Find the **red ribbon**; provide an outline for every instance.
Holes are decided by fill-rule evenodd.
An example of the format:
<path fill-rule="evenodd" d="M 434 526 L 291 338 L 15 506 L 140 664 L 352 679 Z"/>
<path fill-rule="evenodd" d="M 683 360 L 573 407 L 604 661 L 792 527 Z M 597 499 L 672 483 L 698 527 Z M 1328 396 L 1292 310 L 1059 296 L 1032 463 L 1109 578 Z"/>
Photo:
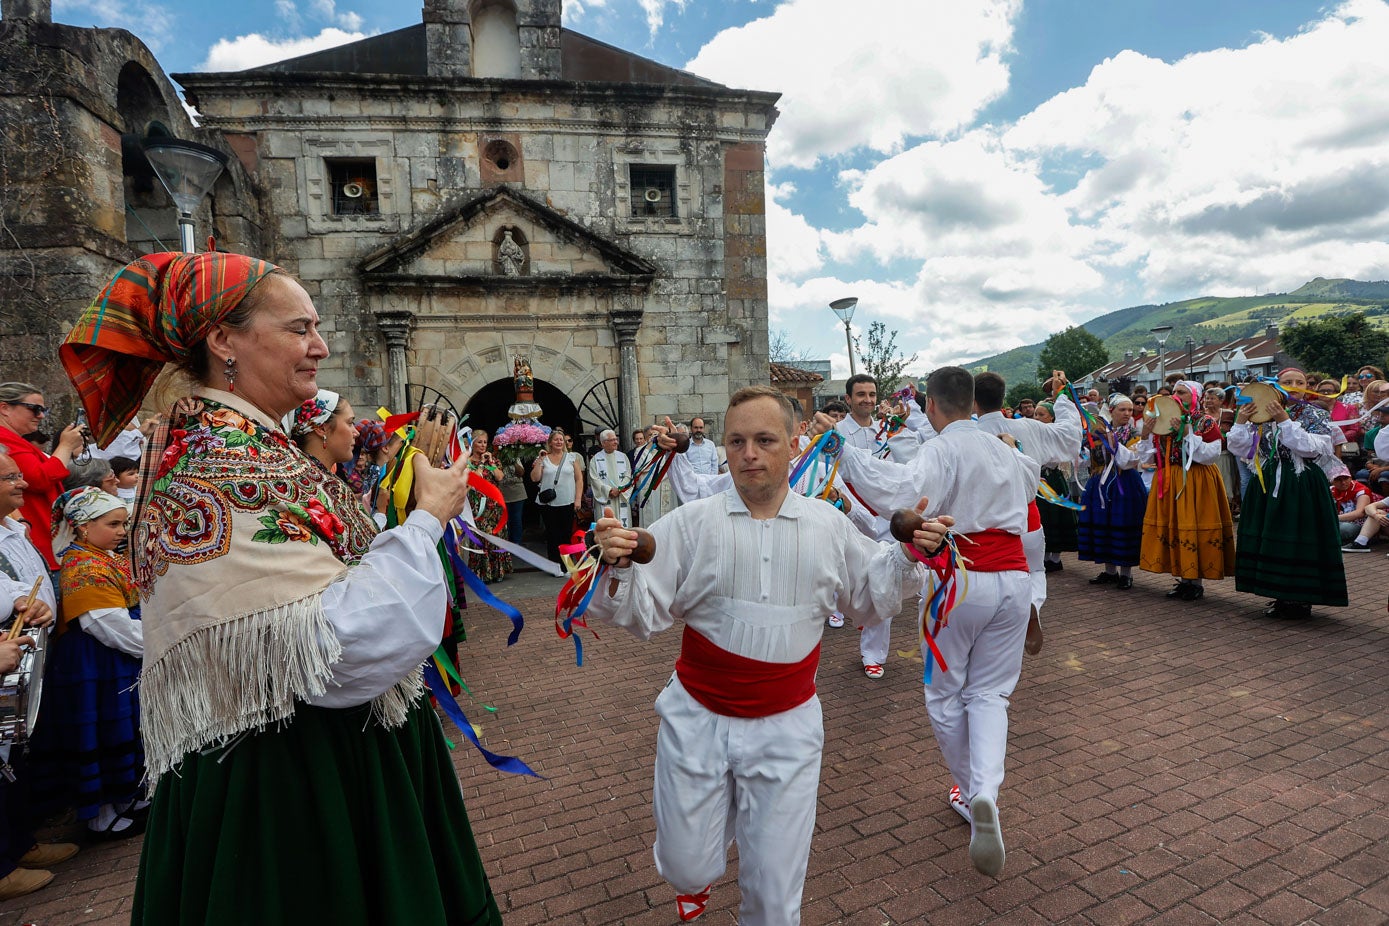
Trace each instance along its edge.
<path fill-rule="evenodd" d="M 500 536 L 507 522 L 507 510 L 505 501 L 498 486 L 488 480 L 479 473 L 470 470 L 467 479 L 469 487 L 475 490 L 500 507 L 501 516 L 496 529 L 492 534 Z"/>

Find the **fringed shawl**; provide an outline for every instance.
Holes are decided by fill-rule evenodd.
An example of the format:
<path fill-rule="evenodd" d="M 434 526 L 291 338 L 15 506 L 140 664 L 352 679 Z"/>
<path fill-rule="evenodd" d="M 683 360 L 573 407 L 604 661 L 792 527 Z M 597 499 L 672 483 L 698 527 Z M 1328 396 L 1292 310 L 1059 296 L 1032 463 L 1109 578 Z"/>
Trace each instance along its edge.
<path fill-rule="evenodd" d="M 364 556 L 376 531 L 370 516 L 343 481 L 328 475 L 292 443 L 274 420 L 235 395 L 206 388 L 199 393 L 206 406 L 199 414 L 171 424 L 168 442 L 137 526 L 132 547 L 135 580 L 143 606 L 145 654 L 141 685 L 141 722 L 151 780 L 174 768 L 187 752 L 223 743 L 242 733 L 291 719 L 296 701 L 324 694 L 342 649 L 323 611 L 322 592 Z M 372 702 L 372 719 L 388 727 L 403 724 L 408 707 L 424 688 L 418 670 Z"/>

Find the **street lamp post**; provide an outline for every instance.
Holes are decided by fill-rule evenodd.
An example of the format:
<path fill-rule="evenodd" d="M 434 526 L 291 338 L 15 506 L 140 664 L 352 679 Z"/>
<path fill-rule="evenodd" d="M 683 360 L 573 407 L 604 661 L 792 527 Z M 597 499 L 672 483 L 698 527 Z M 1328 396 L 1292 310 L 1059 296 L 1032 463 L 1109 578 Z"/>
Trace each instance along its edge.
<path fill-rule="evenodd" d="M 1231 381 L 1230 376 L 1229 363 L 1235 352 L 1235 349 L 1229 348 L 1225 348 L 1220 350 L 1223 362 L 1224 372 L 1224 382 L 1228 385 Z"/>
<path fill-rule="evenodd" d="M 1159 346 L 1159 380 L 1155 391 L 1160 390 L 1165 382 L 1166 377 L 1165 356 L 1165 344 L 1173 327 L 1169 325 L 1163 325 L 1152 328 L 1151 332 L 1157 339 Z"/>
<path fill-rule="evenodd" d="M 218 150 L 193 142 L 171 137 L 153 137 L 144 139 L 143 148 L 149 163 L 174 202 L 179 212 L 180 249 L 187 254 L 196 252 L 193 214 L 228 164 L 228 157 Z"/>
<path fill-rule="evenodd" d="M 856 369 L 850 324 L 858 301 L 856 297 L 847 297 L 833 301 L 829 305 L 839 319 L 843 322 L 846 333 L 846 345 L 848 350 L 851 376 L 856 375 Z"/>
<path fill-rule="evenodd" d="M 1194 337 L 1187 336 L 1185 343 L 1188 353 L 1188 379 L 1194 379 L 1194 363 L 1193 358 L 1195 342 Z"/>

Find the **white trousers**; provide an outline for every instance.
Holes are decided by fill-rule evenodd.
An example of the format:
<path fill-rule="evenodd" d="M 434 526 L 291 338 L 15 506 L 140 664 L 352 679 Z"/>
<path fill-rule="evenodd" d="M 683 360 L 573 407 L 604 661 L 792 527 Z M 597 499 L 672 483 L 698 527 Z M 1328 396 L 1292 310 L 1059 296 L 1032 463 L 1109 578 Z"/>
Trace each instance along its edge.
<path fill-rule="evenodd" d="M 797 926 L 815 818 L 824 738 L 821 705 L 817 696 L 788 711 L 761 718 L 728 717 L 711 712 L 691 697 L 674 675 L 654 704 L 661 721 L 658 733 L 653 804 L 657 830 L 654 853 L 657 870 L 680 894 L 699 893 L 725 873 L 729 845 L 736 840 L 739 847 L 740 926 Z"/>
<path fill-rule="evenodd" d="M 889 654 L 892 620 L 888 619 L 881 624 L 865 628 L 861 633 L 860 640 L 860 650 L 863 665 L 885 665 Z"/>
<path fill-rule="evenodd" d="M 968 594 L 950 613 L 946 627 L 934 637 L 949 670 L 943 673 L 934 665 L 931 683 L 924 688 L 927 711 L 942 755 L 966 802 L 981 794 L 996 801 L 1003 779 L 1007 739 L 1009 698 L 1020 677 L 1030 602 L 1030 574 L 1014 570 L 1009 572 L 970 572 Z M 930 651 L 923 648 L 922 659 L 931 659 Z"/>
<path fill-rule="evenodd" d="M 1042 529 L 1023 534 L 1023 545 L 1030 573 L 1030 603 L 1039 613 L 1047 597 L 1047 585 L 1045 568 L 1043 564 L 1045 552 L 1045 539 Z"/>

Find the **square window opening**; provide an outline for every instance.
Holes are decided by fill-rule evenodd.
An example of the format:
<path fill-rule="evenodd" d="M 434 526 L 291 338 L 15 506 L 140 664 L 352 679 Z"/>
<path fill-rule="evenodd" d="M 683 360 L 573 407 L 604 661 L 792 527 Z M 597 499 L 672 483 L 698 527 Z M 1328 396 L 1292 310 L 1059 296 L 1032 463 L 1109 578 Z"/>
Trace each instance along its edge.
<path fill-rule="evenodd" d="M 632 217 L 678 218 L 675 193 L 676 171 L 675 166 L 630 165 L 629 174 Z"/>
<path fill-rule="evenodd" d="M 331 198 L 331 214 L 340 216 L 355 215 L 379 215 L 376 161 L 372 159 L 327 158 L 325 162 L 329 179 Z"/>

